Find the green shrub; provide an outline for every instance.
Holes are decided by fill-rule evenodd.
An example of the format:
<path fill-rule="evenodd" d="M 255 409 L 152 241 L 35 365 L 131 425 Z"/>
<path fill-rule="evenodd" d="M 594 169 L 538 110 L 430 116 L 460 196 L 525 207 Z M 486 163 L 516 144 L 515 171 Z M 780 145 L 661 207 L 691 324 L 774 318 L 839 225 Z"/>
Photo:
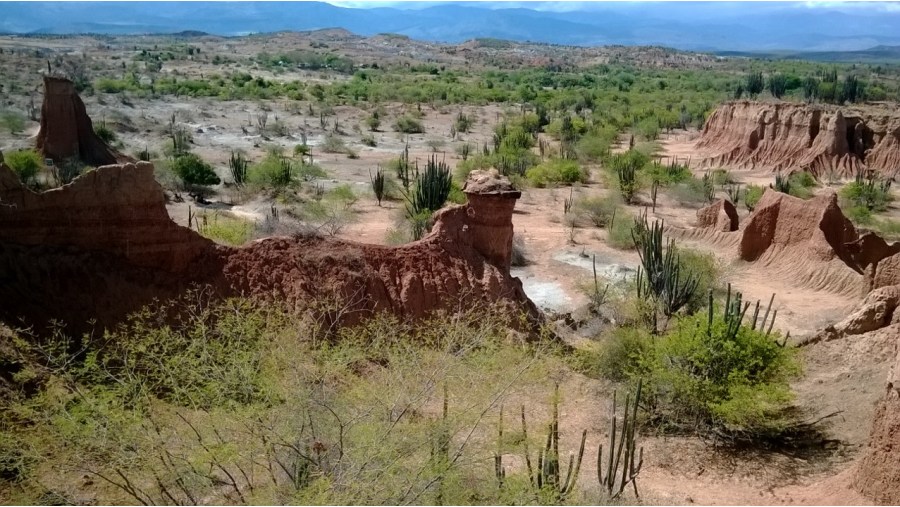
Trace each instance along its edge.
<path fill-rule="evenodd" d="M 672 187 L 669 194 L 682 205 L 704 205 L 708 203 L 708 189 L 703 180 L 695 177 L 690 178 Z"/>
<path fill-rule="evenodd" d="M 0 113 L 0 122 L 10 134 L 16 134 L 20 132 L 24 129 L 25 121 L 25 117 L 19 113 L 11 110 L 5 110 Z"/>
<path fill-rule="evenodd" d="M 598 372 L 604 377 L 614 381 L 625 381 L 631 378 L 639 377 L 642 372 L 642 364 L 646 363 L 651 349 L 653 338 L 646 329 L 635 327 L 614 327 L 601 337 L 599 352 L 596 359 Z"/>
<path fill-rule="evenodd" d="M 802 172 L 794 172 L 789 178 L 789 194 L 802 199 L 807 199 L 813 196 L 813 190 L 817 185 L 815 178 L 809 173 L 804 171 Z"/>
<path fill-rule="evenodd" d="M 205 215 L 197 217 L 197 222 L 198 232 L 205 237 L 218 242 L 233 246 L 239 246 L 244 244 L 252 238 L 255 228 L 253 223 L 249 221 L 237 218 L 225 216 L 216 213 L 211 217 Z"/>
<path fill-rule="evenodd" d="M 626 250 L 631 250 L 635 248 L 632 233 L 634 226 L 634 217 L 624 209 L 616 213 L 615 220 L 611 222 L 608 228 L 607 239 L 608 244 L 614 248 Z"/>
<path fill-rule="evenodd" d="M 576 145 L 576 151 L 580 160 L 587 162 L 596 162 L 601 160 L 608 155 L 611 145 L 610 140 L 593 135 L 585 135 L 580 139 Z"/>
<path fill-rule="evenodd" d="M 116 135 L 114 131 L 106 125 L 106 121 L 102 121 L 94 127 L 94 132 L 104 143 L 109 144 L 113 143 L 116 139 Z"/>
<path fill-rule="evenodd" d="M 394 124 L 394 129 L 398 132 L 410 134 L 424 133 L 424 127 L 420 121 L 408 115 L 404 115 L 397 119 Z"/>
<path fill-rule="evenodd" d="M 621 199 L 614 193 L 604 197 L 598 196 L 585 197 L 578 200 L 575 205 L 577 210 L 589 220 L 595 227 L 606 227 L 610 222 L 614 215 L 621 213 Z"/>
<path fill-rule="evenodd" d="M 744 204 L 748 211 L 753 211 L 761 198 L 765 191 L 764 187 L 756 185 L 749 185 L 745 188 L 743 198 Z"/>
<path fill-rule="evenodd" d="M 282 187 L 297 181 L 309 181 L 313 179 L 327 177 L 327 173 L 320 167 L 314 164 L 308 164 L 302 161 L 295 161 L 270 153 L 260 162 L 251 166 L 248 171 L 248 181 L 261 185 L 275 187 Z"/>
<path fill-rule="evenodd" d="M 855 224 L 866 226 L 873 224 L 874 218 L 871 210 L 867 207 L 863 205 L 857 205 L 855 206 L 847 207 L 842 210 L 847 217 Z"/>
<path fill-rule="evenodd" d="M 713 182 L 716 186 L 722 186 L 735 183 L 735 181 L 733 177 L 728 170 L 721 168 L 712 171 L 711 175 Z"/>
<path fill-rule="evenodd" d="M 867 180 L 858 177 L 857 180 L 846 185 L 840 190 L 840 195 L 846 205 L 853 206 L 861 206 L 866 208 L 871 211 L 878 212 L 885 211 L 892 200 L 889 183 L 876 181 L 874 178 Z"/>
<path fill-rule="evenodd" d="M 198 156 L 192 153 L 188 153 L 177 157 L 172 165 L 172 169 L 177 176 L 187 185 L 207 186 L 219 184 L 221 181 L 213 169 L 211 165 L 204 161 Z"/>
<path fill-rule="evenodd" d="M 366 146 L 370 147 L 374 147 L 377 145 L 376 140 L 374 136 L 370 134 L 366 134 L 361 137 L 361 143 Z"/>
<path fill-rule="evenodd" d="M 324 138 L 323 142 L 319 149 L 326 153 L 345 153 L 348 151 L 344 140 L 335 134 L 327 134 Z"/>
<path fill-rule="evenodd" d="M 793 422 L 789 412 L 792 396 L 788 382 L 801 371 L 795 348 L 779 346 L 774 337 L 742 325 L 733 339 L 728 337 L 726 322 L 719 311 L 713 316 L 711 331 L 707 332 L 709 317 L 704 311 L 679 320 L 674 330 L 653 342 L 653 346 L 637 375 L 643 378 L 654 417 L 671 427 L 693 431 L 711 431 L 744 439 L 775 438 L 790 427 Z"/>
<path fill-rule="evenodd" d="M 669 186 L 687 181 L 694 176 L 688 166 L 673 163 L 668 165 L 664 165 L 654 162 L 644 167 L 644 171 L 645 179 L 649 182 L 656 181 L 665 186 Z"/>
<path fill-rule="evenodd" d="M 22 150 L 4 154 L 4 163 L 12 169 L 16 173 L 24 185 L 34 185 L 36 176 L 43 166 L 43 159 L 39 154 L 32 150 Z"/>
<path fill-rule="evenodd" d="M 697 290 L 686 306 L 687 313 L 693 313 L 704 307 L 707 303 L 707 297 L 710 290 L 719 291 L 722 287 L 722 270 L 720 262 L 714 254 L 700 251 L 681 246 L 677 250 L 681 273 L 689 273 L 698 280 Z"/>
<path fill-rule="evenodd" d="M 572 160 L 552 159 L 526 170 L 525 177 L 531 185 L 541 188 L 551 185 L 558 184 L 570 184 L 578 182 L 586 182 L 587 176 L 578 163 Z"/>

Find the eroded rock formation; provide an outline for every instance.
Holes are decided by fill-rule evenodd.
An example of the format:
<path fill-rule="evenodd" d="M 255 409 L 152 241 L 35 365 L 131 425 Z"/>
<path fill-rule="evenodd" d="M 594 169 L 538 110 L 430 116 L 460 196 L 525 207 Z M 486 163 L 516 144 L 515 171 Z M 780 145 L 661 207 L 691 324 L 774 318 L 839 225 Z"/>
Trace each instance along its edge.
<path fill-rule="evenodd" d="M 884 396 L 876 408 L 873 425 L 868 444 L 853 481 L 853 486 L 860 492 L 879 504 L 886 505 L 900 505 L 900 343 L 898 343 L 896 357 L 886 383 Z"/>
<path fill-rule="evenodd" d="M 78 95 L 72 82 L 66 79 L 44 76 L 44 96 L 41 111 L 41 122 L 36 146 L 38 151 L 58 164 L 76 157 L 89 166 L 98 166 L 132 161 L 129 157 L 122 155 L 111 148 L 95 134 L 92 122 L 81 99 Z"/>
<path fill-rule="evenodd" d="M 721 198 L 713 203 L 697 211 L 697 226 L 703 228 L 712 228 L 717 231 L 724 232 L 732 232 L 737 230 L 739 225 L 739 220 L 738 215 L 733 203 L 727 199 Z"/>
<path fill-rule="evenodd" d="M 809 200 L 805 200 L 767 189 L 749 217 L 741 227 L 742 236 L 739 248 L 739 258 L 748 261 L 755 261 L 765 254 L 771 256 L 788 256 L 798 263 L 808 259 L 828 262 L 837 257 L 856 270 L 845 244 L 858 239 L 857 231 L 850 220 L 845 217 L 839 207 L 836 194 L 832 191 L 821 194 Z"/>
<path fill-rule="evenodd" d="M 704 153 L 703 164 L 710 167 L 723 166 L 790 172 L 797 170 L 806 170 L 817 176 L 832 175 L 852 178 L 860 169 L 872 169 L 886 176 L 893 176 L 900 168 L 900 116 L 870 114 L 855 109 L 830 106 L 783 103 L 765 103 L 745 101 L 736 101 L 721 105 L 708 118 L 696 147 Z"/>
<path fill-rule="evenodd" d="M 162 189 L 154 180 L 151 164 L 106 166 L 84 174 L 65 187 L 38 194 L 23 187 L 8 168 L 0 167 L 0 202 L 11 204 L 0 208 L 0 298 L 0 316 L 15 323 L 21 316 L 27 324 L 44 325 L 49 318 L 62 319 L 78 330 L 92 317 L 102 325 L 110 325 L 155 299 L 172 298 L 194 285 L 210 286 L 216 296 L 245 295 L 276 299 L 298 307 L 318 297 L 334 297 L 343 304 L 340 321 L 354 323 L 375 312 L 386 311 L 414 320 L 439 309 L 452 309 L 471 304 L 498 302 L 538 323 L 541 314 L 523 292 L 520 280 L 509 275 L 513 209 L 519 193 L 495 173 L 474 172 L 465 188 L 469 201 L 466 205 L 448 207 L 436 213 L 434 231 L 420 241 L 397 247 L 377 246 L 317 237 L 270 237 L 239 248 L 216 245 L 188 228 L 178 226 L 167 217 Z"/>

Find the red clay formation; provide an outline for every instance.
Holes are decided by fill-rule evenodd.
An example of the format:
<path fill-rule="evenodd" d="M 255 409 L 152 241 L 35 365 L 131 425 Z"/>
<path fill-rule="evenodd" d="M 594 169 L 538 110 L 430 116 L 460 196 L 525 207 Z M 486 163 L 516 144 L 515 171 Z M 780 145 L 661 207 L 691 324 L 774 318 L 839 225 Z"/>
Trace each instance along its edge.
<path fill-rule="evenodd" d="M 866 114 L 853 109 L 785 103 L 764 103 L 745 101 L 737 101 L 720 105 L 708 118 L 696 147 L 705 153 L 703 165 L 713 167 L 760 168 L 786 172 L 805 170 L 819 177 L 830 173 L 836 176 L 852 177 L 861 169 L 871 169 L 886 176 L 893 176 L 900 165 L 900 117 Z"/>
<path fill-rule="evenodd" d="M 697 211 L 697 226 L 703 228 L 712 228 L 717 231 L 724 232 L 732 232 L 738 230 L 739 222 L 738 215 L 733 203 L 727 199 L 721 198 L 713 203 Z"/>
<path fill-rule="evenodd" d="M 844 261 L 848 266 L 855 267 L 845 244 L 859 239 L 855 227 L 843 214 L 838 206 L 837 195 L 833 192 L 824 193 L 806 201 L 768 188 L 741 228 L 742 236 L 739 248 L 740 259 L 753 262 L 764 254 L 789 256 L 798 261 L 809 259 L 828 262 L 836 257 Z"/>
<path fill-rule="evenodd" d="M 38 194 L 24 188 L 8 168 L 0 166 L 0 202 L 10 205 L 0 207 L 0 278 L 9 282 L 0 287 L 0 314 L 9 322 L 21 317 L 29 324 L 43 325 L 51 318 L 61 319 L 80 330 L 86 320 L 95 317 L 100 325 L 110 325 L 155 299 L 174 298 L 194 284 L 211 286 L 216 296 L 244 295 L 274 298 L 298 307 L 315 298 L 337 296 L 345 308 L 338 318 L 345 323 L 354 323 L 375 312 L 389 311 L 405 319 L 423 318 L 435 310 L 498 302 L 516 312 L 523 312 L 534 325 L 542 315 L 523 292 L 520 280 L 509 275 L 513 207 L 519 195 L 502 177 L 475 171 L 465 189 L 470 203 L 438 211 L 432 233 L 417 242 L 395 248 L 314 237 L 300 238 L 277 237 L 259 240 L 240 248 L 218 246 L 189 229 L 177 225 L 168 218 L 161 187 L 154 181 L 152 164 L 139 163 L 135 165 L 106 166 L 84 174 L 65 187 Z"/>
<path fill-rule="evenodd" d="M 36 146 L 38 151 L 58 164 L 73 158 L 78 158 L 87 165 L 96 166 L 132 161 L 129 157 L 122 155 L 108 146 L 95 134 L 91 119 L 87 114 L 84 104 L 78 95 L 72 82 L 66 79 L 44 76 L 44 96 L 41 112 L 41 123 Z"/>
<path fill-rule="evenodd" d="M 900 505 L 900 346 L 897 346 L 897 355 L 887 381 L 884 396 L 876 409 L 872 430 L 865 453 L 857 469 L 853 484 L 856 489 L 879 504 L 888 505 Z"/>

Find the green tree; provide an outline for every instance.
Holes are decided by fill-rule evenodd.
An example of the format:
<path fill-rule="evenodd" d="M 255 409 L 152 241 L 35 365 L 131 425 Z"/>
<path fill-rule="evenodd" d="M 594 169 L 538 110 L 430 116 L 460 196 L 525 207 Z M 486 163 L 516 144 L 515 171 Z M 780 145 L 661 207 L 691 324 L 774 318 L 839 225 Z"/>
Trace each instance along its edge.
<path fill-rule="evenodd" d="M 188 153 L 178 156 L 175 160 L 172 169 L 186 185 L 193 186 L 207 186 L 219 184 L 221 181 L 213 169 L 212 166 L 193 153 Z"/>
<path fill-rule="evenodd" d="M 43 165 L 43 160 L 39 154 L 31 150 L 22 150 L 9 153 L 4 156 L 4 162 L 16 173 L 23 184 L 30 185 L 35 184 L 35 177 Z"/>

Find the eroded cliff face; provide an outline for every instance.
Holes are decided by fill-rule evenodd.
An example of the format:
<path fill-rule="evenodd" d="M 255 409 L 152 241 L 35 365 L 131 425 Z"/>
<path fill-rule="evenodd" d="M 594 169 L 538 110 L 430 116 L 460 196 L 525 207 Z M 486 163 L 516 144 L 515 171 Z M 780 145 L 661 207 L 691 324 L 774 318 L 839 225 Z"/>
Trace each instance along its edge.
<path fill-rule="evenodd" d="M 439 309 L 450 310 L 470 305 L 499 303 L 514 313 L 524 313 L 533 325 L 538 323 L 542 315 L 522 291 L 521 281 L 508 275 L 512 236 L 512 211 L 519 193 L 495 173 L 474 172 L 464 190 L 470 199 L 467 205 L 447 207 L 436 214 L 433 232 L 420 241 L 394 248 L 315 237 L 278 237 L 259 240 L 238 249 L 217 245 L 168 219 L 162 188 L 154 181 L 152 164 L 104 166 L 86 173 L 65 187 L 38 194 L 23 187 L 7 167 L 0 167 L 0 234 L 0 315 L 6 322 L 44 326 L 49 319 L 63 319 L 74 330 L 82 330 L 90 318 L 104 326 L 113 324 L 153 300 L 172 298 L 195 286 L 209 287 L 215 297 L 241 295 L 276 300 L 300 309 L 318 298 L 328 298 L 342 306 L 337 319 L 344 323 L 356 323 L 375 312 L 388 311 L 408 320 L 424 317 Z"/>
<path fill-rule="evenodd" d="M 898 344 L 896 358 L 886 383 L 884 396 L 877 406 L 869 442 L 855 475 L 853 485 L 858 491 L 878 503 L 885 505 L 900 505 L 900 344 Z"/>
<path fill-rule="evenodd" d="M 789 172 L 804 170 L 821 177 L 830 174 L 841 177 L 852 177 L 860 170 L 871 169 L 885 176 L 893 176 L 900 165 L 900 117 L 865 113 L 855 109 L 801 104 L 736 101 L 722 104 L 708 118 L 696 147 L 703 153 L 703 165 L 710 167 L 723 166 Z"/>
<path fill-rule="evenodd" d="M 41 111 L 41 123 L 36 145 L 38 151 L 58 164 L 75 157 L 91 167 L 133 161 L 128 157 L 117 152 L 104 143 L 95 133 L 92 122 L 86 111 L 84 104 L 78 95 L 72 82 L 66 79 L 44 76 L 44 96 Z"/>

